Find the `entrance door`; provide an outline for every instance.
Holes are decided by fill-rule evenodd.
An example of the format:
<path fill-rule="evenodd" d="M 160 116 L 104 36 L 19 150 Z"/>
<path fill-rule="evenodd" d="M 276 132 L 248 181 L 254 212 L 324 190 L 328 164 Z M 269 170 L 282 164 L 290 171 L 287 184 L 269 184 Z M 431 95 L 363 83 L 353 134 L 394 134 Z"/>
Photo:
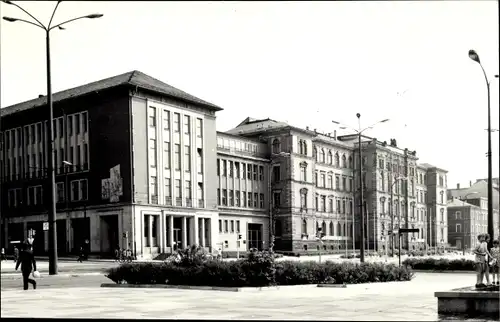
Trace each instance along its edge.
<path fill-rule="evenodd" d="M 459 250 L 463 249 L 462 248 L 462 240 L 458 239 L 456 241 L 456 248 Z"/>
<path fill-rule="evenodd" d="M 182 249 L 183 245 L 182 246 L 181 233 L 181 229 L 177 228 L 174 228 L 173 232 L 174 250 L 175 251 L 179 250 L 177 249 Z"/>
<path fill-rule="evenodd" d="M 250 249 L 255 248 L 259 250 L 263 250 L 262 237 L 262 225 L 260 224 L 249 224 L 248 227 L 248 248 Z"/>

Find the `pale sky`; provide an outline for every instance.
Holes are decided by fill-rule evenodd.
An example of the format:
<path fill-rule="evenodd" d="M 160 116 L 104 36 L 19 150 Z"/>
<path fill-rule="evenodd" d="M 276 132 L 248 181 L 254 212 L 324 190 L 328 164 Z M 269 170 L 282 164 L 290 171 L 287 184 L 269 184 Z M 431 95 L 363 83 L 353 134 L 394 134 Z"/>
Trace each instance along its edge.
<path fill-rule="evenodd" d="M 54 19 L 56 23 L 88 13 L 101 13 L 105 16 L 96 20 L 80 20 L 68 25 L 66 31 L 54 30 L 51 39 L 53 91 L 58 91 L 134 70 L 138 70 L 225 109 L 217 114 L 217 126 L 220 131 L 228 130 L 248 116 L 286 121 L 294 125 L 331 133 L 335 128 L 332 119 L 357 127 L 356 112 L 361 113 L 362 127 L 387 118 L 391 120 L 365 133 L 382 141 L 396 138 L 398 146 L 416 151 L 420 160 L 448 170 L 449 187 L 487 176 L 487 99 L 485 82 L 479 65 L 468 58 L 468 49 L 476 49 L 491 80 L 492 128 L 499 128 L 498 78 L 499 46 L 497 1 L 478 1 L 289 2 L 62 2 Z M 21 23 L 11 23 L 1 20 L 1 104 L 2 108 L 46 93 L 45 37 L 41 29 Z M 19 2 L 18 3 L 44 23 L 49 21 L 55 2 Z M 2 3 L 0 7 L 0 15 L 31 19 L 17 8 Z M 493 134 L 494 177 L 499 175 L 499 131 Z"/>

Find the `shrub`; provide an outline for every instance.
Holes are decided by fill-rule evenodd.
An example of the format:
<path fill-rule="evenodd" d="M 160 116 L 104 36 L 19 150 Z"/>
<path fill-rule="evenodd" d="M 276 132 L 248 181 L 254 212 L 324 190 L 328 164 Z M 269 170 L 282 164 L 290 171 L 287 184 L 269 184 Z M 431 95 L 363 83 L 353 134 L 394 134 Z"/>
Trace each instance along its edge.
<path fill-rule="evenodd" d="M 443 258 L 435 259 L 437 258 L 408 258 L 403 261 L 403 265 L 408 266 L 416 270 L 444 271 L 452 270 L 461 271 L 474 271 L 474 261 L 466 259 L 453 259 L 451 260 Z"/>
<path fill-rule="evenodd" d="M 222 261 L 209 259 L 205 261 L 192 261 L 193 265 L 187 266 L 185 261 L 171 261 L 160 263 L 128 263 L 109 269 L 107 277 L 116 283 L 141 284 L 162 284 L 212 286 L 222 286 L 229 287 L 287 285 L 326 283 L 351 284 L 373 282 L 402 281 L 409 281 L 413 276 L 411 268 L 404 266 L 400 268 L 392 264 L 374 263 L 338 263 L 328 262 L 324 263 L 287 261 L 275 262 L 274 253 L 252 251 L 246 259 L 235 261 Z"/>

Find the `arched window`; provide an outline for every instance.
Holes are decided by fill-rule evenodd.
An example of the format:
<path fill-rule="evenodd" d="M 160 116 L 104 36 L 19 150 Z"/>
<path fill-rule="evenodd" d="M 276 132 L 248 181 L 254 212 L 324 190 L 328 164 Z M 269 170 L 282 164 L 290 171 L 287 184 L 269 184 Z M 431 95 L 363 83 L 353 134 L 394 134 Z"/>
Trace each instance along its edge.
<path fill-rule="evenodd" d="M 334 226 L 333 222 L 330 222 L 329 227 L 329 235 L 332 236 L 334 235 Z"/>
<path fill-rule="evenodd" d="M 322 225 L 322 231 L 326 236 L 327 232 L 327 226 L 325 222 L 323 222 Z"/>
<path fill-rule="evenodd" d="M 320 223 L 316 221 L 316 232 L 318 232 L 320 227 L 319 224 Z"/>
<path fill-rule="evenodd" d="M 323 148 L 321 148 L 320 153 L 320 162 L 324 163 L 325 161 L 325 152 Z"/>
<path fill-rule="evenodd" d="M 327 163 L 331 165 L 333 161 L 333 156 L 331 151 L 329 149 L 327 156 Z"/>
<path fill-rule="evenodd" d="M 282 222 L 279 220 L 277 220 L 275 224 L 275 236 L 280 237 L 282 236 Z"/>
<path fill-rule="evenodd" d="M 340 166 L 340 159 L 338 153 L 335 153 L 335 166 L 338 167 Z"/>
<path fill-rule="evenodd" d="M 352 156 L 349 156 L 348 161 L 348 167 L 352 169 L 353 167 L 353 160 Z"/>
<path fill-rule="evenodd" d="M 342 231 L 340 222 L 337 222 L 337 226 L 336 235 L 338 236 L 342 236 Z"/>
<path fill-rule="evenodd" d="M 274 139 L 272 143 L 272 152 L 275 154 L 279 154 L 281 151 L 280 140 L 278 139 Z"/>
<path fill-rule="evenodd" d="M 299 154 L 304 154 L 303 151 L 303 141 L 301 140 L 299 140 L 298 145 Z"/>
<path fill-rule="evenodd" d="M 347 162 L 346 157 L 343 153 L 342 158 L 342 168 L 346 168 L 347 166 Z"/>
<path fill-rule="evenodd" d="M 303 141 L 303 154 L 307 156 L 308 152 L 307 143 L 306 141 Z"/>
<path fill-rule="evenodd" d="M 307 234 L 307 223 L 306 219 L 303 219 L 302 222 L 302 234 Z"/>
<path fill-rule="evenodd" d="M 318 162 L 317 157 L 318 159 L 318 152 L 316 147 L 313 147 L 313 158 L 315 158 Z"/>

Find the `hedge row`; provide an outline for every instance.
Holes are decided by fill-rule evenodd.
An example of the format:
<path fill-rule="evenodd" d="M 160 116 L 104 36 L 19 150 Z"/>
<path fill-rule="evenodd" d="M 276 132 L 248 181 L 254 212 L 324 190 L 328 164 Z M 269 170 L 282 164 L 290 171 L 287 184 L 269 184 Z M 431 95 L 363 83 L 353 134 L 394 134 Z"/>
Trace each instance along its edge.
<path fill-rule="evenodd" d="M 183 254 L 174 261 L 166 261 L 162 263 L 127 263 L 108 270 L 107 277 L 116 283 L 139 284 L 157 284 L 234 287 L 258 287 L 278 285 L 291 285 L 329 283 L 336 284 L 350 284 L 376 282 L 401 281 L 408 281 L 412 279 L 413 275 L 411 268 L 404 266 L 400 268 L 392 264 L 374 263 L 328 263 L 285 261 L 275 261 L 273 253 L 252 251 L 247 258 L 235 261 L 223 261 L 207 259 L 200 254 L 196 255 Z"/>
<path fill-rule="evenodd" d="M 416 270 L 444 271 L 474 271 L 474 261 L 466 259 L 452 259 L 452 260 L 441 258 L 442 259 L 430 258 L 408 258 L 403 261 L 403 265 L 410 267 Z"/>

